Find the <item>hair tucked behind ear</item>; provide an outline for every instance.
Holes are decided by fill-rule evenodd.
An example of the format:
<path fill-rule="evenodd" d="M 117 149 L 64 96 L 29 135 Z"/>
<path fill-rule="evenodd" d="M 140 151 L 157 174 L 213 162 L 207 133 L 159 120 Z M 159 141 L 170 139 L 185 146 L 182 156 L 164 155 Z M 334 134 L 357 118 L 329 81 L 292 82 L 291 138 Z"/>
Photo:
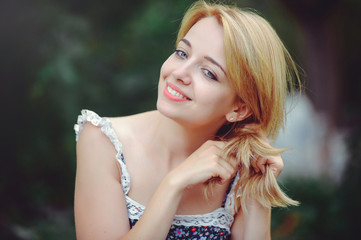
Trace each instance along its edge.
<path fill-rule="evenodd" d="M 248 197 L 258 200 L 264 207 L 295 205 L 299 204 L 285 195 L 279 187 L 275 177 L 268 166 L 264 175 L 256 173 L 251 166 L 251 161 L 257 161 L 263 157 L 278 155 L 285 150 L 274 148 L 265 143 L 257 133 L 245 127 L 246 123 L 255 123 L 268 137 L 275 138 L 280 128 L 284 126 L 285 116 L 285 101 L 288 89 L 292 92 L 294 88 L 293 78 L 295 77 L 301 87 L 297 67 L 276 33 L 267 21 L 255 13 L 248 11 L 244 11 L 236 7 L 217 4 L 211 4 L 204 1 L 198 1 L 188 10 L 183 19 L 177 38 L 177 43 L 182 39 L 193 25 L 202 18 L 214 16 L 223 27 L 224 33 L 224 41 L 228 78 L 239 97 L 239 102 L 245 104 L 253 114 L 244 121 L 230 125 L 225 125 L 220 131 L 219 135 L 227 143 L 222 156 L 231 161 L 237 161 L 240 167 L 240 179 L 236 182 L 235 207 L 236 212 L 240 207 L 245 211 L 245 202 Z"/>

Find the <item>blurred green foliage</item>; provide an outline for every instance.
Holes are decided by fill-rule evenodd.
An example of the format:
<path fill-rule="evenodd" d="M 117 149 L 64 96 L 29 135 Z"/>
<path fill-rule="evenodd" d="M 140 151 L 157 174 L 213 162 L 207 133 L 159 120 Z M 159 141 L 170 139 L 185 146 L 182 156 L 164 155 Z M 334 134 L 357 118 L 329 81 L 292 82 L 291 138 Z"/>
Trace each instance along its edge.
<path fill-rule="evenodd" d="M 0 239 L 75 239 L 72 209 L 75 169 L 75 140 L 73 125 L 81 109 L 91 109 L 103 116 L 125 115 L 154 109 L 157 92 L 157 83 L 162 62 L 172 53 L 177 30 L 183 13 L 193 0 L 133 0 L 121 1 L 69 0 L 33 1 L 19 0 L 2 3 L 0 19 L 3 34 L 1 41 L 2 55 L 7 57 L 1 61 L 1 77 L 2 85 L 0 97 L 3 106 L 2 125 L 0 191 L 1 198 L 0 211 Z M 340 187 L 318 179 L 308 180 L 290 179 L 284 183 L 291 196 L 303 202 L 300 207 L 274 211 L 272 225 L 274 239 L 336 239 L 343 234 L 351 233 L 352 221 L 356 216 L 354 209 L 360 209 L 360 192 L 354 193 L 355 186 L 360 183 L 360 148 L 360 134 L 350 139 L 350 149 L 353 154 L 350 170 Z M 239 5 L 258 9 L 274 26 L 294 54 L 297 55 L 298 36 L 289 13 L 282 9 L 279 2 L 258 0 L 254 1 L 240 1 Z"/>

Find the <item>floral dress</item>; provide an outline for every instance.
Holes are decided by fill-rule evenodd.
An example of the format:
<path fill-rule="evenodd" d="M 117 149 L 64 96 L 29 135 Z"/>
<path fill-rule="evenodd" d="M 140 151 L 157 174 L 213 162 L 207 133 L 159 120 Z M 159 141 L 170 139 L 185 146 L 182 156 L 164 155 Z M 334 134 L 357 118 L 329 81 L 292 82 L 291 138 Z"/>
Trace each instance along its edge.
<path fill-rule="evenodd" d="M 184 239 L 197 240 L 217 240 L 230 239 L 230 229 L 234 220 L 234 200 L 235 184 L 232 182 L 236 182 L 239 177 L 238 172 L 236 176 L 231 182 L 228 190 L 221 207 L 209 213 L 197 215 L 175 215 L 173 221 L 166 239 L 169 240 L 173 239 L 180 240 Z M 116 150 L 116 158 L 120 165 L 121 169 L 121 182 L 125 197 L 129 221 L 131 229 L 136 224 L 144 212 L 146 207 L 127 196 L 130 189 L 130 176 L 126 166 L 126 163 L 122 153 L 122 145 L 115 132 L 109 119 L 103 117 L 99 117 L 96 113 L 88 110 L 82 110 L 74 127 L 76 135 L 76 140 L 78 140 L 78 136 L 86 123 L 89 122 L 94 125 L 100 127 L 101 131 L 110 139 Z"/>

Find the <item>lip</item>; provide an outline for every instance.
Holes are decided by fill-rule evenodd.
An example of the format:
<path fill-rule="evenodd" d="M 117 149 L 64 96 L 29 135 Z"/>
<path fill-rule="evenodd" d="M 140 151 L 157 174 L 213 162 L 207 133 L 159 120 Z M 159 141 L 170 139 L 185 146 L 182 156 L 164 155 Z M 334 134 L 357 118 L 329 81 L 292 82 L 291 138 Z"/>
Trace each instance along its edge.
<path fill-rule="evenodd" d="M 165 87 L 163 92 L 166 97 L 171 100 L 174 101 L 180 102 L 185 101 L 190 101 L 191 99 L 180 89 L 176 86 L 170 83 L 167 83 Z M 168 88 L 168 87 L 172 89 L 182 95 L 188 99 L 186 99 L 173 95 L 167 90 Z"/>

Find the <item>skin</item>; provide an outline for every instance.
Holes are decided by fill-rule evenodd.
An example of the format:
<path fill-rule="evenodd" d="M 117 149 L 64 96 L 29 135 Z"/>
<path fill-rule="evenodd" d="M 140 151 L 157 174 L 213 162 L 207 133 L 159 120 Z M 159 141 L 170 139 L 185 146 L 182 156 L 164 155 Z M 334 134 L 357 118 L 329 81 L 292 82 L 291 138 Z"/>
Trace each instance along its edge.
<path fill-rule="evenodd" d="M 216 131 L 232 117 L 236 121 L 240 121 L 250 114 L 247 108 L 235 103 L 236 96 L 227 79 L 223 39 L 223 30 L 214 17 L 210 17 L 201 20 L 195 24 L 178 46 L 176 52 L 169 57 L 162 66 L 159 83 L 159 90 L 157 106 L 158 110 L 131 116 L 110 119 L 123 147 L 123 152 L 131 178 L 131 188 L 128 196 L 145 206 L 146 210 L 134 228 L 130 229 L 123 191 L 121 185 L 121 170 L 115 159 L 115 149 L 106 136 L 96 127 L 86 124 L 79 137 L 77 145 L 77 166 L 75 194 L 75 218 L 77 239 L 165 239 L 167 235 L 175 214 L 187 215 L 208 213 L 220 207 L 231 178 L 236 174 L 237 166 L 218 158 L 218 154 L 224 145 L 223 142 L 212 141 Z M 232 239 L 268 239 L 270 235 L 270 210 L 260 207 L 256 201 L 251 199 L 247 202 L 248 214 L 238 213 L 232 227 Z M 213 177 L 218 177 L 220 180 L 207 201 L 203 196 L 204 182 Z M 262 164 L 253 167 L 263 172 L 265 164 L 271 165 L 278 173 L 283 167 L 281 158 L 263 159 Z M 166 91 L 168 85 L 187 97 L 183 100 L 179 97 L 171 97 Z"/>

